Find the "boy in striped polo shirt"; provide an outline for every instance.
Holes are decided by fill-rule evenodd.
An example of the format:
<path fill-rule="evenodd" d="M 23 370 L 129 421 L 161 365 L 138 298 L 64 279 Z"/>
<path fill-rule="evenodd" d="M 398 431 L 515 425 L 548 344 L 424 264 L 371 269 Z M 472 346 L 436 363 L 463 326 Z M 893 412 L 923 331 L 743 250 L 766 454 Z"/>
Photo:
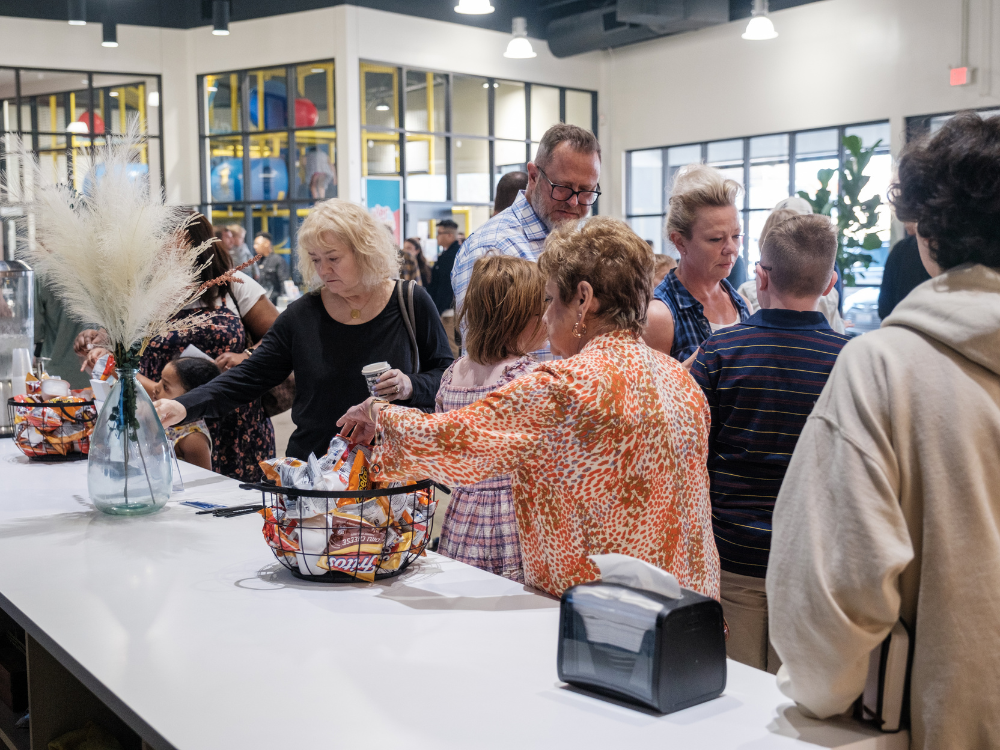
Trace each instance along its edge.
<path fill-rule="evenodd" d="M 730 633 L 727 649 L 728 657 L 775 674 L 781 663 L 769 643 L 765 583 L 774 503 L 799 436 L 836 360 L 848 337 L 834 332 L 817 308 L 819 298 L 830 292 L 836 282 L 835 261 L 838 240 L 829 218 L 818 215 L 788 217 L 762 232 L 761 257 L 756 273 L 757 294 L 761 309 L 743 322 L 714 334 L 701 346 L 691 372 L 706 394 L 712 418 L 708 463 L 714 532 L 722 567 L 721 598 Z"/>

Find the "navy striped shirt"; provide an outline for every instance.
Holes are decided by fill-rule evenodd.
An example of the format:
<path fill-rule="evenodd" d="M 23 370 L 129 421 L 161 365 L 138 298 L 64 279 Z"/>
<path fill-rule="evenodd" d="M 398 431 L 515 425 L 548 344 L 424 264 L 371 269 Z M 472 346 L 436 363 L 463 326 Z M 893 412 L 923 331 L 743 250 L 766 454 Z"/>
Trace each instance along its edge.
<path fill-rule="evenodd" d="M 771 521 L 775 501 L 797 441 L 840 351 L 850 338 L 832 331 L 822 313 L 774 309 L 760 310 L 743 322 L 712 335 L 703 345 L 692 367 L 692 374 L 704 391 L 712 413 L 708 467 L 710 473 L 714 531 L 722 568 L 733 573 L 757 577 L 765 577 L 771 537 Z"/>

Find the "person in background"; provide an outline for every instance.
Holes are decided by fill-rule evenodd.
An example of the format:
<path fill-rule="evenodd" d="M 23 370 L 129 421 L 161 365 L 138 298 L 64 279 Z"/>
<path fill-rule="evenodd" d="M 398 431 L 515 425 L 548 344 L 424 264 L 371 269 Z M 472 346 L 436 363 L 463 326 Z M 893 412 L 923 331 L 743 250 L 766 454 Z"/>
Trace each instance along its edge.
<path fill-rule="evenodd" d="M 306 460 L 311 452 L 323 456 L 337 431 L 336 420 L 352 405 L 360 402 L 370 393 L 361 369 L 371 363 L 388 362 L 392 368 L 382 375 L 375 389 L 381 396 L 420 409 L 432 409 L 442 374 L 453 361 L 436 309 L 424 288 L 415 288 L 413 326 L 417 358 L 404 315 L 410 316 L 399 303 L 398 276 L 399 251 L 390 234 L 362 207 L 342 199 L 330 199 L 313 207 L 298 232 L 299 267 L 311 291 L 289 304 L 252 355 L 228 372 L 176 399 L 161 399 L 154 404 L 165 427 L 196 419 L 222 416 L 251 403 L 295 373 L 295 386 L 292 419 L 296 427 L 288 442 L 286 455 Z"/>
<path fill-rule="evenodd" d="M 721 565 L 721 600 L 730 631 L 726 654 L 732 659 L 775 674 L 781 662 L 769 644 L 765 583 L 774 503 L 798 437 L 848 337 L 834 332 L 817 308 L 819 300 L 835 284 L 836 233 L 828 217 L 793 215 L 766 233 L 755 279 L 762 308 L 743 322 L 712 335 L 702 344 L 690 372 L 705 393 L 712 414 L 708 464 L 711 481 L 713 527 Z"/>
<path fill-rule="evenodd" d="M 836 332 L 842 334 L 846 332 L 845 323 L 839 312 L 839 296 L 835 287 L 819 298 L 817 310 L 825 316 L 831 328 Z M 762 248 L 767 235 L 775 226 L 788 219 L 803 215 L 812 215 L 811 211 L 805 212 L 793 209 L 783 209 L 779 208 L 772 211 L 768 216 L 762 229 L 758 245 Z M 743 297 L 752 313 L 757 312 L 760 308 L 757 297 L 757 283 L 754 279 L 746 282 L 738 288 L 739 294 Z"/>
<path fill-rule="evenodd" d="M 319 146 L 312 146 L 307 149 L 305 163 L 306 181 L 309 188 L 309 197 L 315 200 L 323 200 L 335 197 L 337 184 L 336 174 L 329 155 L 326 149 Z M 332 145 L 327 147 L 332 151 Z"/>
<path fill-rule="evenodd" d="M 931 278 L 921 262 L 914 223 L 905 223 L 906 237 L 898 242 L 891 250 L 885 264 L 878 302 L 878 312 L 880 319 L 886 320 L 895 308 L 915 287 Z"/>
<path fill-rule="evenodd" d="M 718 559 L 711 527 L 707 469 L 708 409 L 700 389 L 677 362 L 645 345 L 640 338 L 650 294 L 653 255 L 643 240 L 621 221 L 600 215 L 581 225 L 566 221 L 550 234 L 538 265 L 546 281 L 547 308 L 543 317 L 552 352 L 564 359 L 539 364 L 537 368 L 463 408 L 431 415 L 370 400 L 351 409 L 339 422 L 347 433 L 365 439 L 380 433 L 373 457 L 381 478 L 426 476 L 455 487 L 511 474 L 526 584 L 559 597 L 567 587 L 599 578 L 589 553 L 623 553 L 675 574 L 681 585 L 718 599 Z"/>
<path fill-rule="evenodd" d="M 456 238 L 459 244 L 460 245 L 464 244 L 465 240 L 466 240 L 466 236 L 463 232 L 459 230 L 457 233 Z"/>
<path fill-rule="evenodd" d="M 84 389 L 90 386 L 90 374 L 81 370 L 82 355 L 86 351 L 76 351 L 75 344 L 77 338 L 85 331 L 89 330 L 86 325 L 77 321 L 66 313 L 60 298 L 52 292 L 44 277 L 36 274 L 35 283 L 34 324 L 35 347 L 38 355 L 49 360 L 45 367 L 46 372 L 68 381 L 72 389 Z"/>
<path fill-rule="evenodd" d="M 404 280 L 412 280 L 425 287 L 430 284 L 432 272 L 423 254 L 421 240 L 417 238 L 408 238 L 404 242 L 401 254 L 400 278 Z"/>
<path fill-rule="evenodd" d="M 489 254 L 509 255 L 536 261 L 543 248 L 546 237 L 559 223 L 578 220 L 587 216 L 600 193 L 601 148 L 596 136 L 590 131 L 568 124 L 557 124 L 548 129 L 540 141 L 535 160 L 527 165 L 528 185 L 508 209 L 497 214 L 477 229 L 459 251 L 451 276 L 457 307 L 461 307 L 475 262 L 479 257 Z"/>
<path fill-rule="evenodd" d="M 431 279 L 426 288 L 437 308 L 454 356 L 458 356 L 459 350 L 456 340 L 455 309 L 455 296 L 453 292 L 451 275 L 455 260 L 461 246 L 457 238 L 458 224 L 449 218 L 437 222 L 437 241 L 441 251 L 431 270 Z"/>
<path fill-rule="evenodd" d="M 737 289 L 743 284 L 747 282 L 748 275 L 746 262 L 742 256 L 742 254 L 738 254 L 735 259 L 733 267 L 727 279 L 727 280 L 732 287 Z"/>
<path fill-rule="evenodd" d="M 274 252 L 272 236 L 266 232 L 258 232 L 254 240 L 254 254 L 263 256 L 262 260 L 258 263 L 260 275 L 260 282 L 272 304 L 276 304 L 279 296 L 284 293 L 284 281 L 290 278 L 290 274 L 288 265 L 284 258 Z"/>
<path fill-rule="evenodd" d="M 676 259 L 669 255 L 665 254 L 655 254 L 654 259 L 653 289 L 655 289 L 663 280 L 668 273 L 677 267 L 677 263 Z M 646 244 L 650 244 L 648 240 Z"/>
<path fill-rule="evenodd" d="M 493 210 L 493 215 L 498 214 L 511 206 L 517 198 L 520 192 L 528 187 L 529 176 L 525 171 L 506 172 L 498 182 L 495 189 L 495 198 Z"/>
<path fill-rule="evenodd" d="M 777 676 L 780 689 L 820 719 L 847 711 L 865 688 L 871 655 L 900 619 L 910 629 L 912 662 L 908 679 L 910 748 L 1000 748 L 1000 693 L 995 689 L 1000 662 L 996 641 L 1000 585 L 1000 342 L 1000 118 L 964 112 L 947 121 L 932 138 L 911 141 L 902 152 L 889 199 L 900 221 L 915 223 L 920 258 L 932 279 L 913 290 L 877 329 L 854 339 L 843 351 L 801 435 L 777 499 L 767 582 L 771 638 L 783 665 Z"/>
<path fill-rule="evenodd" d="M 178 357 L 165 365 L 151 395 L 154 399 L 175 398 L 213 379 L 220 374 L 219 369 L 212 361 L 195 357 Z M 198 420 L 184 425 L 166 428 L 166 436 L 172 445 L 177 458 L 210 471 L 212 470 L 212 436 L 205 420 Z"/>
<path fill-rule="evenodd" d="M 239 224 L 229 224 L 224 228 L 231 233 L 229 249 L 234 268 L 239 266 L 253 258 L 256 253 L 251 253 L 250 249 L 245 241 L 246 235 L 246 228 Z M 260 280 L 259 268 L 257 264 L 253 264 L 244 269 L 245 273 L 258 281 Z"/>
<path fill-rule="evenodd" d="M 436 412 L 441 413 L 461 408 L 477 401 L 515 379 L 532 371 L 537 362 L 528 354 L 544 344 L 546 334 L 542 319 L 544 311 L 545 282 L 536 264 L 517 258 L 496 256 L 481 258 L 476 264 L 460 317 L 466 322 L 468 355 L 456 360 L 443 375 L 436 401 Z M 524 581 L 520 544 L 509 475 L 484 480 L 471 485 L 454 487 L 441 532 L 438 553 L 519 582 Z"/>
<path fill-rule="evenodd" d="M 745 302 L 726 280 L 739 253 L 742 235 L 736 202 L 741 186 L 713 167 L 697 164 L 681 169 L 672 188 L 666 225 L 667 237 L 680 254 L 679 266 L 669 273 L 655 290 L 644 335 L 646 344 L 686 363 L 713 332 L 746 320 L 750 314 Z"/>

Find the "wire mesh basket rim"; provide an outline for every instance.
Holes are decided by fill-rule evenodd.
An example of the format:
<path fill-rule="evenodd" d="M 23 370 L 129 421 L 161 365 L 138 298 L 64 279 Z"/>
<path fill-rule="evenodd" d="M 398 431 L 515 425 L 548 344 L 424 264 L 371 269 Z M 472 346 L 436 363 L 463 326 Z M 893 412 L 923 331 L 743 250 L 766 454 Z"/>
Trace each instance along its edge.
<path fill-rule="evenodd" d="M 7 400 L 8 410 L 13 414 L 18 409 L 48 408 L 60 412 L 63 419 L 76 424 L 90 424 L 96 422 L 99 415 L 96 409 L 96 400 L 92 399 L 79 402 L 55 402 L 51 401 L 35 402 L 21 402 L 12 397 Z M 81 409 L 86 410 L 87 407 L 95 407 L 91 417 L 91 412 L 83 411 L 74 417 L 66 413 L 65 409 Z"/>
<path fill-rule="evenodd" d="M 435 487 L 450 495 L 450 490 L 436 482 L 428 479 L 413 484 L 395 487 L 369 490 L 339 491 L 305 490 L 268 483 L 243 483 L 239 485 L 240 489 L 285 495 L 292 497 L 339 498 L 371 498 L 410 493 L 431 487 Z"/>

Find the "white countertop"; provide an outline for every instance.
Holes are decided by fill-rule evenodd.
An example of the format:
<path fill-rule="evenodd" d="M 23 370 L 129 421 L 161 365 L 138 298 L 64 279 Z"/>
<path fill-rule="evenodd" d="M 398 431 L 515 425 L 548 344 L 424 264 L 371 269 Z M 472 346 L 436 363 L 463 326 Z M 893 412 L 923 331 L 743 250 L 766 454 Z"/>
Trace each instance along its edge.
<path fill-rule="evenodd" d="M 226 519 L 202 516 L 176 502 L 193 498 L 234 505 L 260 499 L 223 477 L 184 464 L 188 490 L 175 496 L 162 512 L 139 518 L 109 517 L 95 510 L 87 497 L 86 463 L 32 464 L 6 439 L 0 440 L 0 606 L 158 750 L 380 748 L 680 748 L 907 747 L 906 735 L 882 735 L 847 722 L 827 723 L 805 719 L 777 689 L 772 676 L 729 660 L 727 689 L 721 698 L 662 718 L 586 695 L 558 682 L 556 671 L 558 603 L 515 583 L 430 553 L 400 577 L 373 584 L 320 584 L 295 579 L 275 561 L 261 534 L 261 518 L 255 515 Z"/>

